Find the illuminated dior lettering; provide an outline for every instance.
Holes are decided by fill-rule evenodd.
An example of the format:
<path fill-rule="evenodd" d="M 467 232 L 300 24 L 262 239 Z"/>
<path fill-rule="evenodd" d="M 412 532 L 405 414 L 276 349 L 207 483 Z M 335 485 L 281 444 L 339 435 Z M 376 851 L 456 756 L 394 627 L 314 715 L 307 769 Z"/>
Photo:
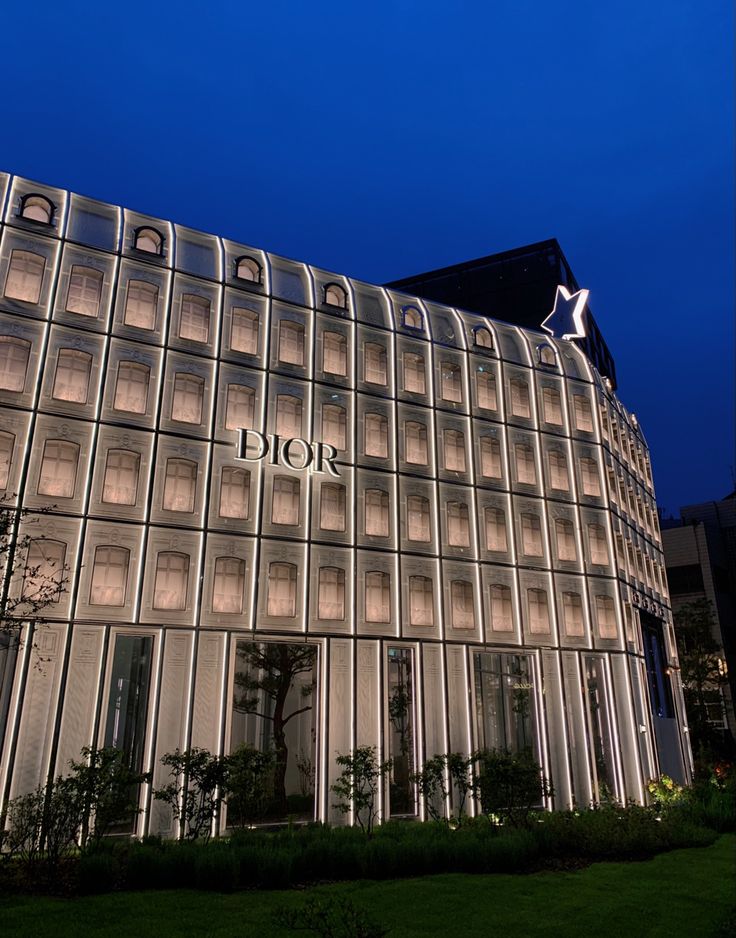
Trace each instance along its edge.
<path fill-rule="evenodd" d="M 249 461 L 258 461 L 267 457 L 270 465 L 281 465 L 294 470 L 302 470 L 311 466 L 313 471 L 319 473 L 328 473 L 335 477 L 340 477 L 333 461 L 337 458 L 337 450 L 333 446 L 319 442 L 308 442 L 300 437 L 283 440 L 276 434 L 265 435 L 253 429 L 239 429 L 238 458 Z"/>

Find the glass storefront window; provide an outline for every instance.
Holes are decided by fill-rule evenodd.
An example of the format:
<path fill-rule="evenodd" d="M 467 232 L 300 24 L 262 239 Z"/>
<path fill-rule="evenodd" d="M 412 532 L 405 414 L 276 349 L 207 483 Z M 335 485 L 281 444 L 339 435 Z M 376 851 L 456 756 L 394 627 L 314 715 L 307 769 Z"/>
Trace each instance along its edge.
<path fill-rule="evenodd" d="M 390 816 L 417 815 L 416 787 L 410 780 L 416 766 L 415 741 L 414 656 L 414 650 L 407 648 L 389 647 L 387 667 L 388 699 L 388 755 L 392 762 L 389 788 Z"/>
<path fill-rule="evenodd" d="M 479 749 L 519 752 L 527 751 L 537 755 L 537 748 L 535 735 L 536 713 L 533 673 L 529 656 L 487 652 L 477 652 L 473 656 L 474 670 L 476 741 Z"/>

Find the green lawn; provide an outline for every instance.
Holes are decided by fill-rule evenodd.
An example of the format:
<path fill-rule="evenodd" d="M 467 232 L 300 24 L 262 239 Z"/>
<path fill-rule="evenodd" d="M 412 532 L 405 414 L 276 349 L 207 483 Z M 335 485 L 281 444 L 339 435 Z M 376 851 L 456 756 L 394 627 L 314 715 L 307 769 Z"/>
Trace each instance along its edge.
<path fill-rule="evenodd" d="M 319 887 L 309 891 L 250 892 L 227 895 L 189 891 L 122 893 L 68 900 L 0 897 L 0 933 L 6 936 L 56 938 L 135 936 L 139 938 L 177 936 L 273 936 L 294 935 L 273 925 L 272 912 L 277 906 L 302 904 L 309 893 L 348 898 L 390 929 L 391 938 L 402 936 L 549 936 L 610 938 L 695 938 L 714 935 L 736 902 L 736 835 L 724 835 L 711 847 L 673 851 L 639 863 L 599 863 L 577 872 L 524 875 L 445 875 L 389 882 L 355 882 Z"/>

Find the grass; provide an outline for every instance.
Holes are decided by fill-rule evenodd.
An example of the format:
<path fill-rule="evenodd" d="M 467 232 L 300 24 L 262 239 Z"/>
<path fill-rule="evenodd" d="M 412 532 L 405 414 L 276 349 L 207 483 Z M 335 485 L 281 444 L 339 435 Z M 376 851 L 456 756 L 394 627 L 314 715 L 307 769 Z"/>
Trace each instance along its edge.
<path fill-rule="evenodd" d="M 16 938 L 66 938 L 141 936 L 196 936 L 200 938 L 232 936 L 294 936 L 273 924 L 273 910 L 279 906 L 299 906 L 307 894 L 346 898 L 390 929 L 389 937 L 471 935 L 561 936 L 663 938 L 707 938 L 719 934 L 719 926 L 733 912 L 736 863 L 736 835 L 723 835 L 711 847 L 673 851 L 639 863 L 598 863 L 577 872 L 478 876 L 453 874 L 389 882 L 362 881 L 316 887 L 307 891 L 243 892 L 227 895 L 190 891 L 120 893 L 67 900 L 8 896 L 0 898 L 0 920 L 3 932 Z"/>

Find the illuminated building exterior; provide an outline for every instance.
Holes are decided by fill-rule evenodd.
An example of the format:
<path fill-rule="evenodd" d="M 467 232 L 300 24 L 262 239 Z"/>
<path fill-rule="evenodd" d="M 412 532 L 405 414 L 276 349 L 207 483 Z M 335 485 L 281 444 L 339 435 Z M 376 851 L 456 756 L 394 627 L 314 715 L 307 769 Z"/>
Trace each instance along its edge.
<path fill-rule="evenodd" d="M 687 778 L 689 757 L 647 447 L 636 422 L 574 344 L 338 276 L 234 243 L 13 177 L 0 176 L 4 223 L 0 253 L 0 474 L 5 492 L 28 509 L 53 508 L 32 520 L 32 545 L 9 587 L 32 597 L 38 577 L 67 577 L 33 638 L 1 659 L 2 792 L 6 799 L 30 790 L 91 744 L 123 747 L 131 762 L 163 782 L 162 753 L 195 746 L 223 754 L 243 742 L 276 749 L 285 773 L 277 813 L 339 821 L 329 789 L 337 774 L 335 755 L 368 744 L 395 764 L 382 801 L 383 816 L 424 814 L 409 775 L 433 754 L 487 747 L 531 747 L 555 786 L 551 807 L 590 803 L 604 792 L 641 801 L 646 780 L 662 771 Z M 137 830 L 171 834 L 171 819 L 144 784 Z"/>

